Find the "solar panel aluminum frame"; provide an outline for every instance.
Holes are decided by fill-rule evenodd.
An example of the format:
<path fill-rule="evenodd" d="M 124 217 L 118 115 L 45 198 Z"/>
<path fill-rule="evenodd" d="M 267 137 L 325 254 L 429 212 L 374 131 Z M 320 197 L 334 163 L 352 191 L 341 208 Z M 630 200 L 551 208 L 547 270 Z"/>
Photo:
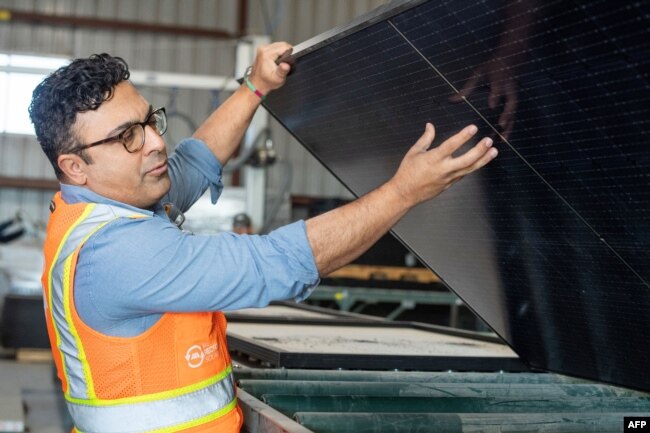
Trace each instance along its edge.
<path fill-rule="evenodd" d="M 378 354 L 321 353 L 289 351 L 269 343 L 260 341 L 228 331 L 227 336 L 228 346 L 231 351 L 247 355 L 278 368 L 339 369 L 388 370 L 448 371 L 446 370 L 461 371 L 490 372 L 498 371 L 519 372 L 532 371 L 516 357 L 449 356 L 394 355 Z M 312 325 L 325 325 L 334 327 L 342 325 L 377 329 L 390 328 L 417 329 L 433 333 L 467 337 L 473 333 L 459 330 L 449 330 L 441 332 L 434 331 L 428 325 L 396 322 L 372 322 L 368 321 L 346 322 L 316 320 L 296 320 L 284 321 L 280 319 L 255 321 L 254 319 L 247 319 L 242 323 L 258 323 L 262 326 L 272 323 L 279 324 L 288 324 L 302 327 Z M 486 341 L 486 336 L 476 335 L 478 340 Z M 494 342 L 493 338 L 488 337 L 487 341 Z"/>
<path fill-rule="evenodd" d="M 402 12 L 412 8 L 427 1 L 428 0 L 390 0 L 385 4 L 359 16 L 346 24 L 335 27 L 296 45 L 293 49 L 291 54 L 277 61 L 285 60 L 292 63 L 299 58 L 326 45 L 359 31 L 397 15 Z"/>
<path fill-rule="evenodd" d="M 228 323 L 255 323 L 278 324 L 315 325 L 338 326 L 342 324 L 353 326 L 395 327 L 396 325 L 407 328 L 427 331 L 445 335 L 498 344 L 506 344 L 496 334 L 474 331 L 414 321 L 388 321 L 384 318 L 345 311 L 338 311 L 326 308 L 286 301 L 277 301 L 270 304 L 291 308 L 300 311 L 314 312 L 331 316 L 331 318 L 277 317 L 272 317 L 260 315 L 240 314 L 235 311 L 225 313 Z"/>

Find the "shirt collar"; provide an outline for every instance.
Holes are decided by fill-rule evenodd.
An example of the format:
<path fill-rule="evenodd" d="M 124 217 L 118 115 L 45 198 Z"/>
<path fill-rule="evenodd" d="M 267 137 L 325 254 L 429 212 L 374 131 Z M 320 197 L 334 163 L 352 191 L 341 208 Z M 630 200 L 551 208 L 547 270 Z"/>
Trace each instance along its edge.
<path fill-rule="evenodd" d="M 152 210 L 143 209 L 110 199 L 94 192 L 87 188 L 61 183 L 60 182 L 61 197 L 67 204 L 81 203 L 79 202 L 104 204 L 123 208 L 145 214 L 151 216 L 154 214 L 161 215 L 166 215 L 163 207 L 161 203 L 157 203 Z"/>

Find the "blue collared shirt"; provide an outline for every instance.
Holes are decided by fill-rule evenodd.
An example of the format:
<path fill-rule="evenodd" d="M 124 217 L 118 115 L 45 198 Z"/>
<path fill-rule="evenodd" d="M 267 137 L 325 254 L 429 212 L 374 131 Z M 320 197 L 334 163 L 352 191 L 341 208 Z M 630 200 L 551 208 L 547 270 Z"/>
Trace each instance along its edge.
<path fill-rule="evenodd" d="M 144 219 L 121 218 L 110 223 L 90 238 L 81 249 L 75 275 L 74 302 L 80 317 L 95 330 L 113 336 L 136 336 L 149 329 L 166 312 L 224 311 L 252 307 L 263 307 L 273 300 L 304 300 L 318 283 L 319 278 L 312 251 L 307 239 L 304 221 L 295 222 L 262 236 L 225 233 L 213 235 L 193 235 L 181 231 L 171 222 L 160 204 L 151 211 L 137 208 L 101 196 L 85 188 L 61 184 L 62 199 L 67 203 L 89 202 L 119 206 L 152 216 Z M 188 138 L 180 143 L 168 163 L 172 189 L 160 202 L 172 202 L 184 212 L 210 187 L 213 204 L 222 190 L 220 163 L 202 141 Z"/>

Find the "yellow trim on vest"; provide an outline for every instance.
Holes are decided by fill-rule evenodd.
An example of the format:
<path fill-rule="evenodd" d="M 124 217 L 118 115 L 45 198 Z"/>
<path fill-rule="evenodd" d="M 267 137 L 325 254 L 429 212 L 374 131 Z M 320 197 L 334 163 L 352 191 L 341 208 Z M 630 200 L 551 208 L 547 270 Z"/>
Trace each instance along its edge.
<path fill-rule="evenodd" d="M 232 366 L 228 365 L 226 369 L 220 373 L 216 375 L 197 383 L 176 389 L 149 394 L 145 395 L 106 400 L 97 398 L 91 399 L 81 399 L 72 397 L 68 395 L 65 396 L 66 400 L 72 403 L 91 406 L 113 406 L 127 404 L 139 403 L 162 400 L 178 397 L 187 394 L 198 391 L 202 389 L 210 386 L 222 380 L 232 373 Z"/>
<path fill-rule="evenodd" d="M 78 356 L 83 368 L 87 389 L 89 399 L 96 399 L 96 395 L 93 381 L 90 366 L 86 357 L 84 348 L 79 335 L 73 322 L 72 313 L 70 306 L 70 274 L 74 252 L 71 256 L 67 258 L 64 265 L 63 282 L 63 294 L 64 310 L 70 333 L 74 336 L 78 351 Z M 116 217 L 100 224 L 86 235 L 74 251 L 77 252 L 85 244 L 89 237 L 93 235 L 107 224 L 115 220 L 120 217 Z M 67 390 L 70 391 L 70 386 Z"/>
<path fill-rule="evenodd" d="M 181 431 L 204 424 L 208 423 L 217 419 L 236 408 L 237 404 L 237 398 L 235 397 L 228 405 L 221 409 L 203 417 L 187 422 L 174 426 L 160 429 L 150 430 L 143 433 L 171 433 Z"/>
<path fill-rule="evenodd" d="M 48 295 L 49 293 L 48 306 L 52 321 L 52 326 L 55 332 L 56 338 L 56 349 L 60 351 L 60 347 L 61 339 L 60 335 L 52 307 L 52 294 L 53 290 L 52 281 L 52 273 L 58 260 L 61 251 L 71 233 L 88 215 L 93 210 L 95 206 L 94 204 L 90 204 L 85 208 L 83 213 L 80 216 L 70 227 L 66 232 L 61 241 L 53 258 L 48 274 Z M 66 377 L 66 382 L 68 386 L 68 394 L 70 390 L 70 379 L 66 367 L 65 356 L 61 355 L 61 366 L 63 373 Z"/>

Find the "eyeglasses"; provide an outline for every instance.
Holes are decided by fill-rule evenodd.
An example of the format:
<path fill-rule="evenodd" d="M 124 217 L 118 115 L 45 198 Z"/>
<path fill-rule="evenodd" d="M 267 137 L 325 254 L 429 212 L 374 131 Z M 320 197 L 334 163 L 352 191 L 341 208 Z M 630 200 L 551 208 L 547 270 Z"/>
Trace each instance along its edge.
<path fill-rule="evenodd" d="M 145 139 L 145 127 L 149 126 L 157 133 L 161 136 L 166 132 L 167 126 L 167 120 L 165 108 L 161 107 L 151 112 L 144 122 L 135 123 L 131 125 L 124 130 L 120 134 L 97 141 L 90 144 L 78 146 L 67 152 L 72 153 L 92 147 L 112 142 L 118 141 L 122 143 L 127 152 L 132 153 L 138 152 L 144 145 Z"/>

